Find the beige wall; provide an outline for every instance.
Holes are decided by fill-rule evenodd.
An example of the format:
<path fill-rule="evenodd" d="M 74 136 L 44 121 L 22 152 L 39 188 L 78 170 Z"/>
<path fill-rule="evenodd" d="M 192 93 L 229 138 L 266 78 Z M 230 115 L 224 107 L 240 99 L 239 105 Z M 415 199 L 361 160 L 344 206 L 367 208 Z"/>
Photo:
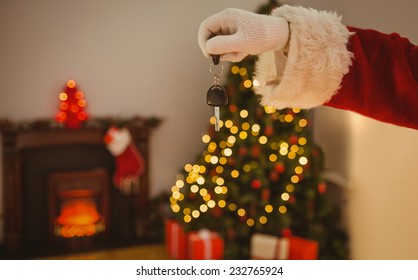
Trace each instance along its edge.
<path fill-rule="evenodd" d="M 202 148 L 200 137 L 205 131 L 211 110 L 205 103 L 204 95 L 212 79 L 208 71 L 208 62 L 201 54 L 196 41 L 197 28 L 201 20 L 213 13 L 229 6 L 252 10 L 266 1 L 242 0 L 222 0 L 200 1 L 189 0 L 167 1 L 143 1 L 137 0 L 111 1 L 91 0 L 87 1 L 17 0 L 0 2 L 0 115 L 19 120 L 54 116 L 57 109 L 56 97 L 67 79 L 74 78 L 87 96 L 89 114 L 96 116 L 129 116 L 134 114 L 157 115 L 166 119 L 152 137 L 151 168 L 152 196 L 170 187 L 179 169 L 187 162 L 192 161 Z M 352 243 L 352 257 L 356 259 L 418 259 L 418 223 L 414 201 L 418 194 L 416 178 L 418 151 L 418 132 L 383 124 L 357 115 L 328 108 L 321 108 L 315 111 L 315 136 L 326 152 L 328 171 L 346 181 L 346 193 L 350 203 L 346 212 Z M 418 44 L 418 33 L 415 22 L 418 2 L 414 0 L 394 1 L 369 0 L 307 0 L 287 2 L 322 9 L 333 9 L 343 15 L 343 21 L 348 24 L 373 28 L 388 32 L 398 31 Z"/>

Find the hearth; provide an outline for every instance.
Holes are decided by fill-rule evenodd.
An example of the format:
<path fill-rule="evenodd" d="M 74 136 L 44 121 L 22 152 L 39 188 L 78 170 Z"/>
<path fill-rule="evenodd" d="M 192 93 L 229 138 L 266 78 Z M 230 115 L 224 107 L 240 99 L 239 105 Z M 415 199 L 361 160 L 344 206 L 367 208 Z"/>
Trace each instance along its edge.
<path fill-rule="evenodd" d="M 103 141 L 104 135 L 111 124 L 99 126 L 95 125 L 73 130 L 60 127 L 38 128 L 29 127 L 0 129 L 2 133 L 4 188 L 5 246 L 7 258 L 15 259 L 40 257 L 121 246 L 127 246 L 146 242 L 148 197 L 149 177 L 149 167 L 147 163 L 141 179 L 138 191 L 127 194 L 122 192 L 112 184 L 112 175 L 115 170 L 115 159 L 108 151 Z M 126 122 L 134 142 L 143 156 L 146 163 L 148 162 L 148 141 L 152 127 L 144 119 Z"/>

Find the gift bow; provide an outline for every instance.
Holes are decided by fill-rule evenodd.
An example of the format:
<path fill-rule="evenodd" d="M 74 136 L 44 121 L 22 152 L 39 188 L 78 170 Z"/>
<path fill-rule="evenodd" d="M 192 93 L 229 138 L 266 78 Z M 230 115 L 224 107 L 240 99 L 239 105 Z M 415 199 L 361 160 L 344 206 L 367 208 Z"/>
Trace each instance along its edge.
<path fill-rule="evenodd" d="M 212 260 L 212 244 L 210 240 L 212 235 L 210 231 L 207 229 L 202 229 L 198 231 L 197 234 L 203 241 L 204 245 L 204 259 L 210 260 L 211 258 Z"/>
<path fill-rule="evenodd" d="M 193 242 L 197 240 L 202 240 L 203 242 L 203 259 L 209 260 L 213 259 L 212 250 L 212 244 L 211 239 L 213 238 L 213 234 L 210 230 L 206 229 L 202 229 L 191 235 L 190 236 L 190 241 L 189 239 L 190 244 L 189 249 L 191 253 L 193 249 Z"/>
<path fill-rule="evenodd" d="M 281 260 L 285 260 L 289 259 L 290 246 L 290 242 L 289 238 L 285 237 L 281 237 L 283 238 L 278 238 L 277 243 L 277 250 L 276 255 L 277 253 L 277 259 Z"/>

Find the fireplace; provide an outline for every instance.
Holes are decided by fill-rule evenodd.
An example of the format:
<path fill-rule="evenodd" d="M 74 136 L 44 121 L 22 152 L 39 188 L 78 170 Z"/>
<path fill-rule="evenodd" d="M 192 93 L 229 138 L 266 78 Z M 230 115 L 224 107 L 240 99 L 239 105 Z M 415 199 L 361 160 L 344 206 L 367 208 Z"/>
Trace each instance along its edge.
<path fill-rule="evenodd" d="M 148 156 L 150 130 L 157 125 L 151 125 L 144 119 L 136 118 L 125 122 L 131 133 L 134 142 L 145 159 L 145 171 L 141 178 L 138 190 L 127 195 L 112 185 L 112 175 L 115 170 L 115 159 L 106 148 L 103 138 L 107 130 L 113 123 L 88 124 L 81 129 L 73 130 L 60 127 L 40 127 L 26 126 L 24 128 L 16 126 L 1 128 L 3 149 L 4 229 L 6 257 L 15 259 L 47 256 L 90 250 L 121 246 L 127 246 L 146 242 L 149 175 Z"/>

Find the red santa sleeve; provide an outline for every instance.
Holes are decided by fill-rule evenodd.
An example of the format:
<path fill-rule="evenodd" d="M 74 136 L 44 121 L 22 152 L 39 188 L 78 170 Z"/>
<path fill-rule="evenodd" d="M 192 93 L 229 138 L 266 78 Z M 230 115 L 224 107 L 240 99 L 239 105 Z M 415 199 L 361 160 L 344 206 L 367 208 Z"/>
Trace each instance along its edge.
<path fill-rule="evenodd" d="M 259 55 L 256 65 L 256 73 L 254 82 L 255 92 L 261 96 L 261 104 L 273 106 L 278 109 L 290 107 L 296 107 L 304 109 L 312 108 L 323 104 L 341 109 L 350 110 L 381 121 L 412 128 L 418 129 L 418 52 L 417 47 L 413 45 L 406 39 L 396 34 L 384 34 L 371 30 L 364 30 L 346 26 L 341 23 L 341 17 L 335 13 L 285 5 L 273 10 L 272 16 L 282 16 L 288 20 L 291 33 L 287 56 L 280 51 L 272 50 Z"/>
<path fill-rule="evenodd" d="M 352 27 L 347 28 L 355 33 L 349 39 L 348 47 L 355 55 L 349 72 L 344 76 L 339 90 L 326 105 L 338 108 L 351 110 L 378 120 L 407 127 L 418 129 L 418 47 L 411 44 L 409 40 L 396 34 L 385 34 L 372 30 L 364 30 Z"/>

